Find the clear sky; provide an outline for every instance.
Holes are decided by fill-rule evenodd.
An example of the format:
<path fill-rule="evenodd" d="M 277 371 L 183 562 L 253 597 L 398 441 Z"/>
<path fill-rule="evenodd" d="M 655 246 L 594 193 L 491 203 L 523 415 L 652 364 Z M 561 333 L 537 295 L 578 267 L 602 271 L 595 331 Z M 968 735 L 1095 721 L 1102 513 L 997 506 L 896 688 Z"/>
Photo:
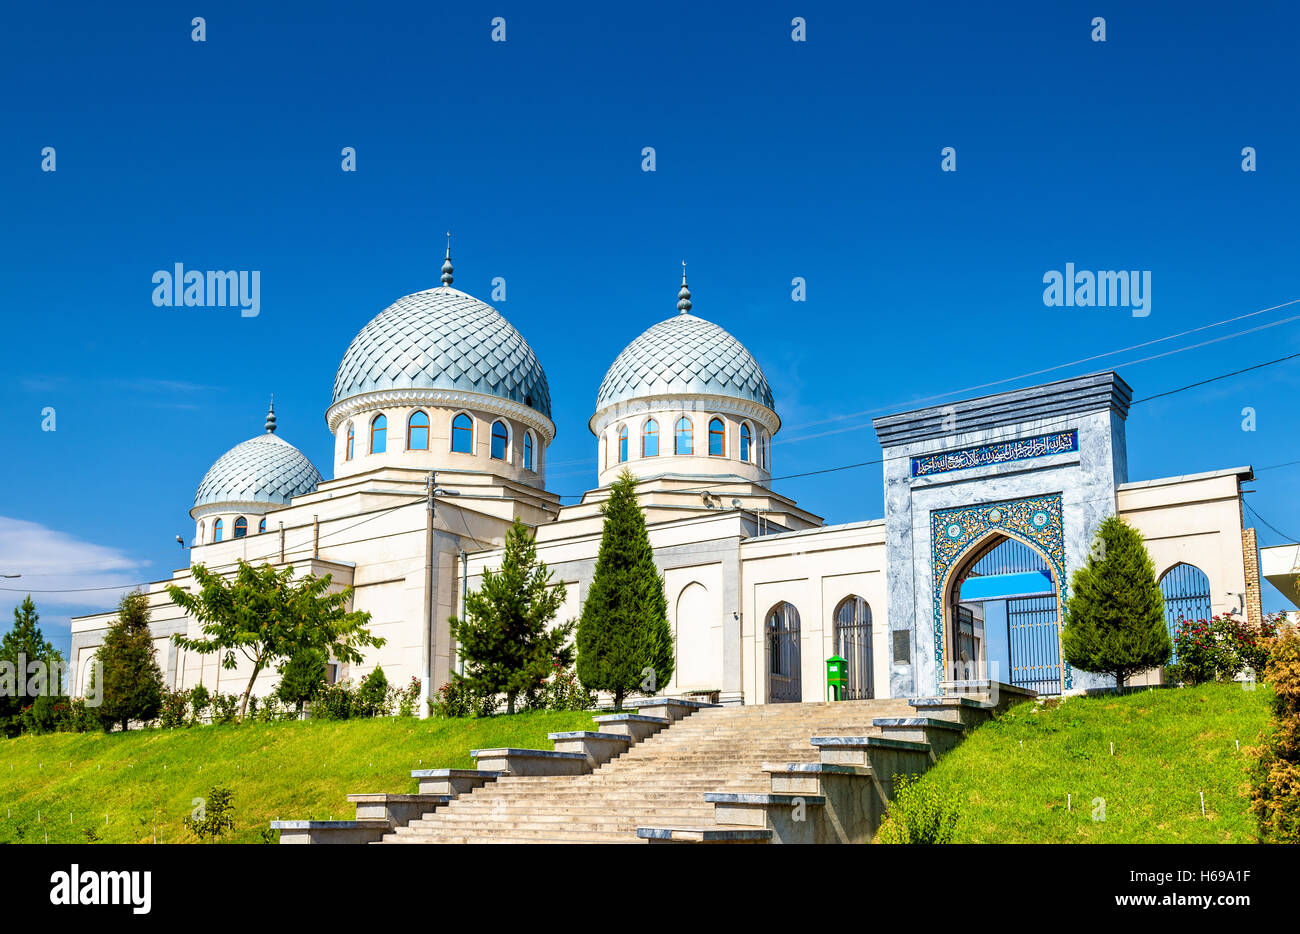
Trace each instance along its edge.
<path fill-rule="evenodd" d="M 0 287 L 5 338 L 0 343 L 0 572 L 23 572 L 14 590 L 75 589 L 158 579 L 186 561 L 173 536 L 193 534 L 187 513 L 204 470 L 226 449 L 259 432 L 273 391 L 282 434 L 329 474 L 331 439 L 323 420 L 337 363 L 354 333 L 398 296 L 437 285 L 446 229 L 452 231 L 457 287 L 486 299 L 497 275 L 508 283 L 500 309 L 526 336 L 547 369 L 559 435 L 550 453 L 549 487 L 571 497 L 594 485 L 596 445 L 585 426 L 605 369 L 628 340 L 674 312 L 681 260 L 688 260 L 695 312 L 736 334 L 764 366 L 785 424 L 772 452 L 777 477 L 878 458 L 870 417 L 977 387 L 1300 299 L 1295 211 L 1300 175 L 1294 4 L 1237 3 L 563 3 L 70 3 L 10 4 L 1 30 Z M 1131 479 L 1297 461 L 1297 360 L 1134 407 L 1127 426 Z M 1138 364 L 1131 361 L 1300 314 L 1300 304 L 1169 342 L 1001 384 L 1004 389 L 1116 365 L 1139 398 L 1300 350 L 1299 321 Z M 173 267 L 260 270 L 261 313 L 244 318 L 233 308 L 155 308 L 151 275 Z M 1066 267 L 1150 271 L 1151 309 L 1045 306 L 1043 275 Z M 776 483 L 832 523 L 882 515 L 879 465 Z M 1300 535 L 1299 464 L 1260 472 L 1248 501 L 1285 535 Z M 66 649 L 68 616 L 112 606 L 115 592 L 36 595 L 50 634 Z M 191 41 L 193 15 L 206 17 L 206 42 Z M 342 148 L 357 150 L 357 172 L 341 171 Z M 492 17 L 506 18 L 506 42 L 492 42 Z M 957 172 L 941 172 L 942 149 L 955 148 Z M 1091 41 L 1095 15 L 1106 16 L 1106 42 Z M 805 18 L 807 42 L 791 41 L 793 17 Z M 655 147 L 656 172 L 642 172 L 642 148 Z M 807 302 L 791 301 L 793 278 L 805 278 Z M 1256 148 L 1258 171 L 1241 171 L 1246 146 Z M 56 172 L 41 172 L 43 148 L 55 148 Z M 41 431 L 45 406 L 56 409 L 56 432 Z M 0 591 L 4 621 L 21 592 Z M 1266 609 L 1286 605 L 1265 583 Z M 1244 408 L 1255 410 L 1255 431 L 1243 431 Z M 1285 540 L 1261 524 L 1262 544 Z"/>

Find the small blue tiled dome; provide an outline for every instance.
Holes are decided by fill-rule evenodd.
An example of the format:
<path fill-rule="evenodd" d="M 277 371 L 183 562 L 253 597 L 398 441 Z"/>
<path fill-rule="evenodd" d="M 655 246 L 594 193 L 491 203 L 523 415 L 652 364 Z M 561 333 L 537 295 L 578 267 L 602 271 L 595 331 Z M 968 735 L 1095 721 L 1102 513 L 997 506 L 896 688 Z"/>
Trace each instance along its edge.
<path fill-rule="evenodd" d="M 461 390 L 491 395 L 521 403 L 550 418 L 550 399 L 547 379 L 538 358 L 522 335 L 494 308 L 458 290 L 444 286 L 404 296 L 375 317 L 352 340 L 337 371 L 333 392 L 333 403 L 370 391 L 417 388 Z"/>
<path fill-rule="evenodd" d="M 220 503 L 260 503 L 280 505 L 288 504 L 292 497 L 312 492 L 322 480 L 322 476 L 306 456 L 293 446 L 274 435 L 273 428 L 266 433 L 243 442 L 221 456 L 206 473 L 197 490 L 194 507 Z"/>
<path fill-rule="evenodd" d="M 596 405 L 598 411 L 613 403 L 650 396 L 690 394 L 706 394 L 746 400 L 774 409 L 771 389 L 757 361 L 739 341 L 718 325 L 690 314 L 684 309 L 682 313 L 652 326 L 623 349 L 609 369 L 599 390 Z"/>

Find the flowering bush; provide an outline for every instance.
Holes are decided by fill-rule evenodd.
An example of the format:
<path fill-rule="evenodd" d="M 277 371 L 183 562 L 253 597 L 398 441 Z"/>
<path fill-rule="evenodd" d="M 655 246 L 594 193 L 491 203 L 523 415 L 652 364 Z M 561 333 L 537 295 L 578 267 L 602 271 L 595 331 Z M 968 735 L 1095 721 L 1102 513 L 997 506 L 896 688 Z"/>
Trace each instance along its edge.
<path fill-rule="evenodd" d="M 1243 672 L 1264 673 L 1269 660 L 1270 647 L 1278 633 L 1280 614 L 1267 616 L 1258 628 L 1229 614 L 1220 614 L 1205 620 L 1180 620 L 1174 641 L 1177 661 L 1166 669 L 1171 680 L 1192 684 L 1231 679 Z"/>

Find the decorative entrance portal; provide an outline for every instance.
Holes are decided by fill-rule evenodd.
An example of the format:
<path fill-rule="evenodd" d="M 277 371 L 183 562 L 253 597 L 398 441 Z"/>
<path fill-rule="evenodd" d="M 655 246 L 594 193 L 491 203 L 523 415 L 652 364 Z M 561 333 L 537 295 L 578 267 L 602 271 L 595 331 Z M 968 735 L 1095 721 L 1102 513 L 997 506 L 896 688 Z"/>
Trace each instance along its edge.
<path fill-rule="evenodd" d="M 976 656 L 977 631 L 984 630 L 984 638 L 1006 632 L 1006 667 L 988 676 L 1060 691 L 1103 686 L 1106 676 L 1083 672 L 1074 675 L 1050 649 L 1059 643 L 1061 609 L 1071 570 L 1085 563 L 1098 525 L 1118 508 L 1117 492 L 1127 481 L 1125 422 L 1132 391 L 1115 373 L 1103 372 L 874 419 L 884 462 L 885 511 L 891 696 L 924 696 L 945 691 L 961 651 L 954 641 L 962 595 L 960 583 L 1004 539 L 1025 547 L 1040 557 L 1048 575 L 1026 593 L 998 593 L 996 610 L 1010 615 L 983 618 L 971 608 L 964 645 L 966 656 Z"/>
<path fill-rule="evenodd" d="M 1060 494 L 1053 494 L 1006 502 L 932 511 L 931 516 L 935 662 L 943 682 L 990 679 L 1029 687 L 1041 693 L 1057 694 L 1071 687 L 1072 675 L 1060 658 L 1059 625 L 1065 590 L 1065 554 Z M 963 587 L 968 581 L 996 576 L 1023 582 L 1014 593 L 1004 594 L 1006 616 L 998 626 L 1006 632 L 1005 644 L 992 640 L 988 619 L 982 610 L 977 621 L 970 600 L 964 598 Z M 991 654 L 990 645 L 1002 647 Z"/>

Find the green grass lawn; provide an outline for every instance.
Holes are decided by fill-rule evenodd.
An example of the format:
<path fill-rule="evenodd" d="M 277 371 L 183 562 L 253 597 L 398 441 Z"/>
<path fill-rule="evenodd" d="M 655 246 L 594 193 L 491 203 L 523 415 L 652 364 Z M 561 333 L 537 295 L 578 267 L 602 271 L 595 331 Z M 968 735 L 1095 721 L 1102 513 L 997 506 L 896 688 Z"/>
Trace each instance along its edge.
<path fill-rule="evenodd" d="M 480 719 L 449 720 L 402 718 L 215 726 L 108 734 L 60 734 L 0 740 L 0 842 L 67 843 L 85 843 L 85 828 L 92 828 L 105 843 L 149 843 L 156 836 L 161 843 L 195 842 L 181 824 L 191 811 L 193 798 L 203 796 L 215 784 L 234 789 L 235 842 L 260 842 L 260 833 L 273 819 L 351 819 L 355 814 L 345 795 L 360 792 L 414 793 L 412 768 L 473 767 L 469 749 L 503 746 L 551 749 L 547 732 L 593 728 L 591 712 L 540 712 Z"/>
<path fill-rule="evenodd" d="M 1193 688 L 1155 690 L 1118 697 L 1075 697 L 1050 708 L 1025 703 L 979 728 L 921 779 L 921 783 L 955 787 L 961 807 L 954 843 L 1250 843 L 1256 839 L 1246 791 L 1247 749 L 1258 744 L 1269 722 L 1270 689 L 1262 684 L 1250 692 L 1238 684 L 1216 684 Z M 1095 799 L 1104 799 L 1105 820 L 1094 820 Z M 1201 812 L 1200 792 L 1205 796 L 1205 816 Z"/>

